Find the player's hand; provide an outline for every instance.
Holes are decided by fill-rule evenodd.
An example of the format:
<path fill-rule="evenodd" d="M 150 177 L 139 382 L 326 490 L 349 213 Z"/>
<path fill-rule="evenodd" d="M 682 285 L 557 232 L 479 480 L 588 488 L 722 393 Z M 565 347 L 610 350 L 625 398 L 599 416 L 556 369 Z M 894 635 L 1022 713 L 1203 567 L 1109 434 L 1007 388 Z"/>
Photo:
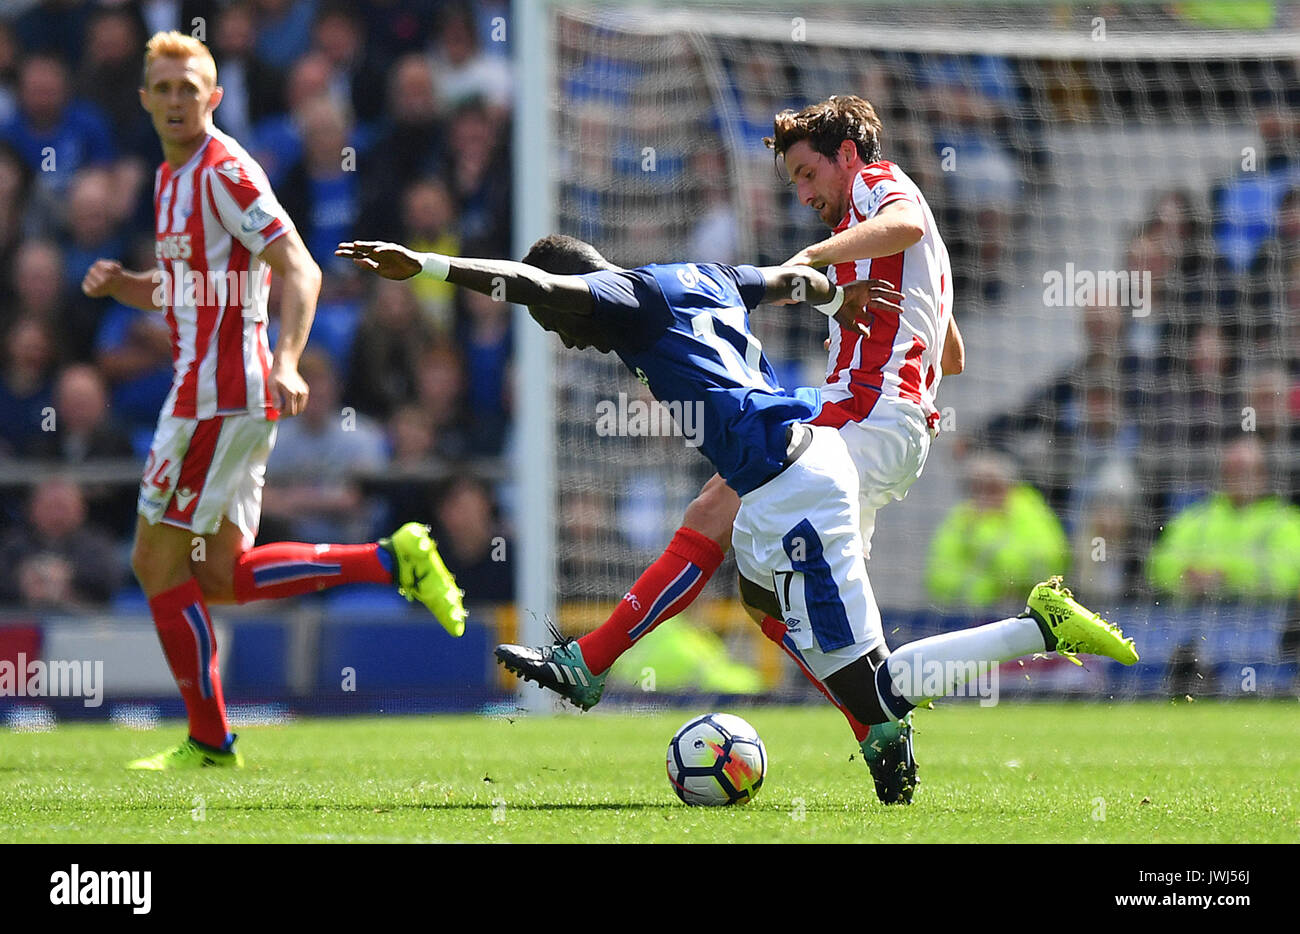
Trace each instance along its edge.
<path fill-rule="evenodd" d="M 276 401 L 276 405 L 283 416 L 295 416 L 301 413 L 305 407 L 309 394 L 309 387 L 299 373 L 296 364 L 278 361 L 273 364 L 270 376 L 273 396 Z"/>
<path fill-rule="evenodd" d="M 339 243 L 334 255 L 351 259 L 359 268 L 375 272 L 388 279 L 401 280 L 408 279 L 421 271 L 421 263 L 414 252 L 398 244 L 386 242 L 364 241 Z"/>
<path fill-rule="evenodd" d="M 795 254 L 780 265 L 787 266 L 794 266 L 798 265 L 809 266 L 815 266 L 811 261 L 807 248 Z"/>
<path fill-rule="evenodd" d="M 116 260 L 100 259 L 94 262 L 85 274 L 81 287 L 84 294 L 92 298 L 111 297 L 123 273 L 123 265 Z"/>
<path fill-rule="evenodd" d="M 845 300 L 834 316 L 841 327 L 869 337 L 869 326 L 876 312 L 902 313 L 901 302 L 905 296 L 884 279 L 869 279 L 844 286 Z"/>

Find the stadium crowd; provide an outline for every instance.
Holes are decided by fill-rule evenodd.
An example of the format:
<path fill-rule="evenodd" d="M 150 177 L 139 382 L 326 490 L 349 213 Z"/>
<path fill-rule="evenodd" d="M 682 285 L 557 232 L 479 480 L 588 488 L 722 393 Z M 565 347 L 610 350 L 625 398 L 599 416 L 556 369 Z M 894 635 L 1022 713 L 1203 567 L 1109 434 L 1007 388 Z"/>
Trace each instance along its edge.
<path fill-rule="evenodd" d="M 447 559 L 484 599 L 511 599 L 512 576 L 488 560 L 487 545 L 502 534 L 495 482 L 509 439 L 511 342 L 508 307 L 433 282 L 393 283 L 366 276 L 331 255 L 337 241 L 356 238 L 397 239 L 425 250 L 504 257 L 510 244 L 508 139 L 512 105 L 505 2 L 228 0 L 62 2 L 8 3 L 0 14 L 0 463 L 0 605 L 66 608 L 104 604 L 134 588 L 126 565 L 139 471 L 171 379 L 171 343 L 162 317 L 81 295 L 80 280 L 95 258 L 115 258 L 138 270 L 155 266 L 151 184 L 162 151 L 137 94 L 145 41 L 153 32 L 175 28 L 205 40 L 213 50 L 225 95 L 214 119 L 261 163 L 325 275 L 309 352 L 300 367 L 313 392 L 305 415 L 283 422 L 269 467 L 262 534 L 311 541 L 365 542 L 412 518 L 434 523 Z"/>
<path fill-rule="evenodd" d="M 511 574 L 489 554 L 506 531 L 496 483 L 510 440 L 511 333 L 508 306 L 428 280 L 400 284 L 363 276 L 331 255 L 339 239 L 398 239 L 421 251 L 509 256 L 511 79 L 505 1 L 465 4 L 440 0 L 192 0 L 104 2 L 12 2 L 0 16 L 0 519 L 0 603 L 33 607 L 105 604 L 124 588 L 137 471 L 172 376 L 168 332 L 158 317 L 81 294 L 77 284 L 94 258 L 117 257 L 136 270 L 154 266 L 150 184 L 161 150 L 136 96 L 144 39 L 157 29 L 204 27 L 226 94 L 215 119 L 259 160 L 326 276 L 303 374 L 313 389 L 306 414 L 282 425 L 267 477 L 264 536 L 345 542 L 371 539 L 409 518 L 433 522 L 449 565 L 478 598 L 511 599 Z M 1086 592 L 1116 601 L 1160 593 L 1191 599 L 1293 599 L 1300 587 L 1300 118 L 1293 99 L 1255 106 L 1263 148 L 1258 167 L 1223 178 L 1207 200 L 1178 189 L 1160 193 L 1126 243 L 1124 267 L 1151 271 L 1156 290 L 1149 317 L 1101 304 L 1084 309 L 1081 359 L 1018 407 L 959 437 L 969 494 L 935 530 L 926 582 L 936 604 L 996 603 L 1066 565 Z M 1006 295 L 1018 213 L 1042 184 L 1048 159 L 1013 62 L 988 56 L 900 56 L 861 64 L 859 91 L 877 102 L 892 139 L 887 150 L 933 198 L 954 257 L 959 293 L 992 304 Z M 740 53 L 726 64 L 738 99 L 709 129 L 759 152 L 774 110 L 797 102 L 782 70 Z M 686 169 L 703 182 L 689 242 L 725 253 L 734 223 L 717 180 L 727 162 L 708 152 L 660 153 L 658 183 Z M 696 257 L 775 262 L 820 234 L 777 182 L 746 192 L 762 243 L 786 242 L 770 255 Z M 566 528 L 650 528 L 649 523 L 613 521 L 598 492 L 575 488 L 561 506 Z M 591 227 L 577 232 L 606 244 L 597 190 L 574 193 Z M 960 174 L 936 168 L 948 148 L 969 160 Z M 639 164 L 634 151 L 612 154 L 601 172 Z M 75 483 L 59 467 L 107 465 Z M 579 73 L 565 94 L 582 101 Z M 795 346 L 819 340 L 808 325 Z"/>

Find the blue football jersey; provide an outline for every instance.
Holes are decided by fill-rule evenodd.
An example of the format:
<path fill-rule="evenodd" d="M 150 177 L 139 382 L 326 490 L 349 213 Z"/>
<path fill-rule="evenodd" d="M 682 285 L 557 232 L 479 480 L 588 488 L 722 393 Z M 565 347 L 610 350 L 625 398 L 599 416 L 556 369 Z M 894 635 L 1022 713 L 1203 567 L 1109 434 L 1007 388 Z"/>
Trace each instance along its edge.
<path fill-rule="evenodd" d="M 593 298 L 593 312 L 610 338 L 612 349 L 657 398 L 675 412 L 690 413 L 699 427 L 699 447 L 726 482 L 742 496 L 779 472 L 785 460 L 787 425 L 811 419 L 821 408 L 819 391 L 805 387 L 789 393 L 780 386 L 759 342 L 748 329 L 748 311 L 761 303 L 767 287 L 757 267 L 686 263 L 648 266 L 618 272 L 604 271 L 584 275 Z"/>

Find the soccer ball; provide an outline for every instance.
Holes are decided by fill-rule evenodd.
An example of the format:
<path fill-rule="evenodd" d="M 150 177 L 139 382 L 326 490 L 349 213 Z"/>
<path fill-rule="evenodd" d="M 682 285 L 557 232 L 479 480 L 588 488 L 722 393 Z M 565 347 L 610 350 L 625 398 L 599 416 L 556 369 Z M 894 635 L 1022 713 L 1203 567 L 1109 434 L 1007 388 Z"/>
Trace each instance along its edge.
<path fill-rule="evenodd" d="M 667 772 L 669 780 L 680 799 L 688 805 L 720 806 L 748 803 L 760 789 L 766 773 L 767 757 L 763 742 L 753 727 L 743 719 L 733 715 L 713 713 L 694 718 L 681 727 L 673 737 L 667 750 Z"/>

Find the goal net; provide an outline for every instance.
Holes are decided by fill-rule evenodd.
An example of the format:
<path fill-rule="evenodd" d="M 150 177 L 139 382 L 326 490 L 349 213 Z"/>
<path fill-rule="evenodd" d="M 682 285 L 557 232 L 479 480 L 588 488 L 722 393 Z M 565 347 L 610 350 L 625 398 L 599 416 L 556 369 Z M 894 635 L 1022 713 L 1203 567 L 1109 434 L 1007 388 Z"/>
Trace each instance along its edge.
<path fill-rule="evenodd" d="M 1082 600 L 1133 628 L 1144 654 L 1143 670 L 1111 685 L 1118 693 L 1283 690 L 1294 673 L 1295 625 L 1290 599 L 1300 587 L 1300 556 L 1291 537 L 1300 466 L 1295 427 L 1300 326 L 1300 33 L 1300 10 L 1293 3 L 1086 4 L 997 2 L 764 5 L 752 1 L 659 7 L 559 2 L 548 11 L 546 88 L 555 228 L 592 242 L 621 265 L 684 260 L 777 263 L 829 233 L 787 185 L 763 142 L 776 112 L 847 92 L 867 97 L 883 119 L 885 157 L 901 165 L 926 194 L 953 259 L 956 316 L 968 347 L 966 372 L 941 385 L 942 429 L 922 479 L 905 500 L 881 511 L 868 566 L 891 642 L 1016 611 L 1027 589 L 1015 574 L 1064 570 Z M 553 383 L 557 616 L 570 633 L 593 627 L 666 543 L 711 469 L 614 358 L 557 350 Z M 756 311 L 752 325 L 786 386 L 825 381 L 825 319 L 799 306 Z M 783 670 L 735 604 L 735 570 L 729 559 L 706 590 L 693 619 L 734 633 L 733 653 L 776 681 Z M 1048 518 L 1010 522 L 985 542 L 973 532 L 940 549 L 935 536 L 957 527 L 954 506 L 1024 488 Z M 1096 691 L 1110 672 L 1067 673 L 1049 665 L 1037 679 L 1043 686 Z M 1242 533 L 1240 512 L 1219 512 L 1223 490 L 1257 505 L 1253 520 L 1285 531 Z M 939 587 L 935 569 L 958 566 L 989 586 Z M 1225 571 L 1220 553 L 1230 539 L 1251 550 Z M 1161 543 L 1180 517 L 1182 542 Z M 1006 569 L 1016 548 L 1028 554 L 1015 572 Z"/>

